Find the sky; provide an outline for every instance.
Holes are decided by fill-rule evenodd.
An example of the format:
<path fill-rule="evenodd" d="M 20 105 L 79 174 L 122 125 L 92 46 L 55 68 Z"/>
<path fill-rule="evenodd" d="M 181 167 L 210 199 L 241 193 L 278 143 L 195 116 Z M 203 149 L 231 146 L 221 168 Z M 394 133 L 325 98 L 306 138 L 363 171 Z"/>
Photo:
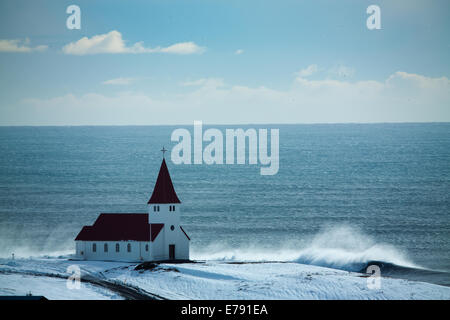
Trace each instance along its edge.
<path fill-rule="evenodd" d="M 450 2 L 446 0 L 339 0 L 282 0 L 278 1 L 250 0 L 165 0 L 151 1 L 99 0 L 43 1 L 1 0 L 0 5 L 0 125 L 155 125 L 192 124 L 195 119 L 207 124 L 395 122 L 450 122 L 450 21 L 448 17 Z M 81 29 L 68 29 L 66 8 L 71 5 L 78 5 L 81 11 Z M 381 29 L 368 30 L 366 23 L 368 18 L 367 7 L 374 4 L 380 7 Z"/>

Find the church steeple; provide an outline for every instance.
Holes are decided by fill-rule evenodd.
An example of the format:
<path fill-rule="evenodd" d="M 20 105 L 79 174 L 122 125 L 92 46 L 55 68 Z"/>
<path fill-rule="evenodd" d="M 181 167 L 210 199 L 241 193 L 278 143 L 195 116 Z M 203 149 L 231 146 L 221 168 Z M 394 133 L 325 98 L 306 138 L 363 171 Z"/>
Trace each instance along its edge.
<path fill-rule="evenodd" d="M 151 198 L 149 199 L 148 204 L 162 204 L 177 203 L 181 203 L 174 189 L 171 179 L 164 157 L 163 158 L 162 163 L 160 169 Z M 165 150 L 163 147 L 163 155 Z"/>

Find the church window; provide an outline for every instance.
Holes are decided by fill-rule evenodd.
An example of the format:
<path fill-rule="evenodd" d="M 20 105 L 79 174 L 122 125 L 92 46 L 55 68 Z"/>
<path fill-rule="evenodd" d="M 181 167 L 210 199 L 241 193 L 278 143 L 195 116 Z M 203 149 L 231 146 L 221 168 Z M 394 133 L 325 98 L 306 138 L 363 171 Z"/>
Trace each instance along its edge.
<path fill-rule="evenodd" d="M 170 229 L 173 231 L 174 229 L 174 225 L 171 225 Z"/>
<path fill-rule="evenodd" d="M 145 251 L 148 251 L 149 250 L 149 246 L 150 245 L 146 244 L 145 249 Z"/>
<path fill-rule="evenodd" d="M 92 251 L 95 252 L 96 252 L 96 243 L 93 243 L 92 247 Z"/>
<path fill-rule="evenodd" d="M 173 207 L 172 211 L 175 211 L 175 206 L 175 205 L 171 207 Z"/>
<path fill-rule="evenodd" d="M 131 244 L 127 244 L 127 251 L 130 252 L 131 252 Z"/>
<path fill-rule="evenodd" d="M 120 251 L 120 247 L 119 243 L 116 243 L 116 252 L 119 252 Z"/>
<path fill-rule="evenodd" d="M 106 242 L 104 245 L 104 252 L 108 252 L 108 245 Z"/>

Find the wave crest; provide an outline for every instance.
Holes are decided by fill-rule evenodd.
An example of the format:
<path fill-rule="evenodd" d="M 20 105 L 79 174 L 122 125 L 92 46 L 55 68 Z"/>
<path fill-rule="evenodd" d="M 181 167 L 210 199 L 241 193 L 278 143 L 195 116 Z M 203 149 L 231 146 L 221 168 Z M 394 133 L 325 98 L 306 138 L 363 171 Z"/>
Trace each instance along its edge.
<path fill-rule="evenodd" d="M 286 244 L 280 248 L 263 248 L 257 245 L 250 245 L 245 248 L 233 248 L 227 247 L 217 244 L 213 244 L 201 250 L 193 250 L 192 255 L 194 259 L 203 260 L 246 261 L 259 261 L 263 262 L 272 261 L 295 262 L 334 268 L 352 271 L 359 271 L 365 267 L 369 261 L 381 261 L 405 267 L 418 268 L 418 266 L 411 262 L 403 252 L 391 245 L 377 242 L 371 237 L 363 233 L 357 228 L 349 226 L 338 226 L 324 229 L 303 245 L 296 243 Z"/>

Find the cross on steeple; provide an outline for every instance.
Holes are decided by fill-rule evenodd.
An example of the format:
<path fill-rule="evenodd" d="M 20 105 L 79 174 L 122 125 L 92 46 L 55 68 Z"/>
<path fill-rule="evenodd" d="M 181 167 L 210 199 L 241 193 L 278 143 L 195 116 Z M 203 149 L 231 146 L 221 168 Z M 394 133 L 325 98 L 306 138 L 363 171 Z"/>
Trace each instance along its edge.
<path fill-rule="evenodd" d="M 165 155 L 165 151 L 166 153 L 167 151 L 164 147 L 163 145 L 163 148 L 160 150 L 163 154 L 163 159 Z"/>

